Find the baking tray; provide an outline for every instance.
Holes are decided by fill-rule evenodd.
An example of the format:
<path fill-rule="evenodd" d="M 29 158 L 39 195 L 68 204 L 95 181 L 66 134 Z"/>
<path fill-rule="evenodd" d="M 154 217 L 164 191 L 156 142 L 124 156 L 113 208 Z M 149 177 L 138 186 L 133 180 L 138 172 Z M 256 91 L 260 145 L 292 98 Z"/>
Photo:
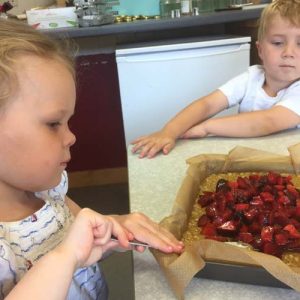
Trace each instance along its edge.
<path fill-rule="evenodd" d="M 205 267 L 195 275 L 195 277 L 216 280 L 256 285 L 268 286 L 280 288 L 286 288 L 291 289 L 290 287 L 277 279 L 269 273 L 263 268 L 258 266 L 250 266 L 234 264 L 230 264 L 208 261 L 206 261 Z"/>

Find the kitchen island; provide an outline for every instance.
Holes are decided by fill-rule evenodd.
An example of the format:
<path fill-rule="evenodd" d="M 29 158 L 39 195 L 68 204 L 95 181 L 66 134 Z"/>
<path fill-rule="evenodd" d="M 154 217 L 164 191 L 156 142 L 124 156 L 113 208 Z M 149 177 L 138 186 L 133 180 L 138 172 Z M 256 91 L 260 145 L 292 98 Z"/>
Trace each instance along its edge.
<path fill-rule="evenodd" d="M 186 159 L 200 154 L 211 153 L 226 154 L 236 146 L 246 146 L 283 155 L 288 155 L 288 147 L 300 142 L 300 129 L 294 129 L 265 137 L 255 138 L 231 138 L 209 137 L 203 139 L 187 140 L 180 140 L 170 154 L 166 156 L 161 154 L 153 159 L 139 159 L 137 155 L 132 154 L 129 147 L 128 154 L 129 190 L 131 211 L 141 211 L 158 222 L 170 214 L 177 192 L 180 187 L 187 168 Z M 214 300 L 236 299 L 243 300 L 261 299 L 268 300 L 300 300 L 300 293 L 288 288 L 279 288 L 221 281 L 198 278 L 194 278 L 186 289 L 185 295 L 187 300 L 205 299 Z M 150 252 L 146 250 L 144 254 L 134 253 L 135 300 L 159 299 L 164 300 L 176 299 L 156 261 Z"/>

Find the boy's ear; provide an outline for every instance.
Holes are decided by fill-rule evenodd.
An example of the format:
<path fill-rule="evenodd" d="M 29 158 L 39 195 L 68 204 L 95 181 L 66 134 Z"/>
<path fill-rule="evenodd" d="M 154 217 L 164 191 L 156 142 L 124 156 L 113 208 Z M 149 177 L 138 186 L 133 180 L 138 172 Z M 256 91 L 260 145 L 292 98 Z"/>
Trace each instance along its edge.
<path fill-rule="evenodd" d="M 258 54 L 258 55 L 262 61 L 261 52 L 261 46 L 259 41 L 256 41 L 256 46 Z"/>

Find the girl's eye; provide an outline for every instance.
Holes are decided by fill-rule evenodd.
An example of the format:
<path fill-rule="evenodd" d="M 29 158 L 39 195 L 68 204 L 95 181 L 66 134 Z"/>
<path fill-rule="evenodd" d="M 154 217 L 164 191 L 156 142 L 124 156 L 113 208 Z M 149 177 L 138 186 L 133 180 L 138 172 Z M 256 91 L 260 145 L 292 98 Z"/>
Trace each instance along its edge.
<path fill-rule="evenodd" d="M 47 124 L 51 129 L 55 129 L 61 125 L 61 123 L 59 122 L 51 122 Z"/>

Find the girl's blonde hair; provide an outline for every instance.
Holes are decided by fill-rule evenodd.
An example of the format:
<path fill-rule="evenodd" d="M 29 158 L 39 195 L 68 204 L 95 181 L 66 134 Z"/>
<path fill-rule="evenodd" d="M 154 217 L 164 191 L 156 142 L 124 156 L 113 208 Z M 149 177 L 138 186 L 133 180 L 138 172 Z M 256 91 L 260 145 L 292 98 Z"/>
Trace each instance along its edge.
<path fill-rule="evenodd" d="M 260 41 L 264 38 L 269 25 L 273 18 L 278 15 L 285 20 L 289 21 L 292 25 L 300 27 L 300 0 L 274 0 L 272 3 L 265 7 L 260 18 L 258 32 L 258 41 Z"/>
<path fill-rule="evenodd" d="M 33 55 L 42 58 L 59 61 L 67 67 L 75 80 L 74 60 L 66 44 L 53 39 L 26 24 L 16 21 L 5 20 L 0 18 L 0 109 L 18 90 L 18 84 L 16 67 L 18 63 L 19 58 L 24 55 Z"/>

